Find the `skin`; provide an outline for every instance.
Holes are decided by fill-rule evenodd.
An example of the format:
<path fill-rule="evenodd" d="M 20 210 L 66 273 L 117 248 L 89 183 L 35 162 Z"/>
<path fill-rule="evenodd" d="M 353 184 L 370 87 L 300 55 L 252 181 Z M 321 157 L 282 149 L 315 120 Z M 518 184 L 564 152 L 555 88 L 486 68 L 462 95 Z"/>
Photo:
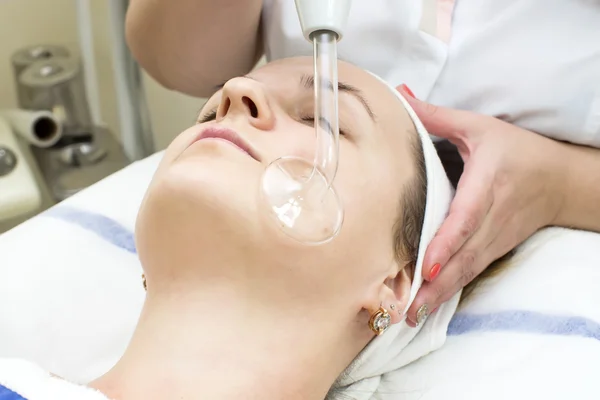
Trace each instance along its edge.
<path fill-rule="evenodd" d="M 235 76 L 244 74 L 252 69 L 262 54 L 262 39 L 260 33 L 260 19 L 263 0 L 176 0 L 131 0 L 127 11 L 126 24 L 126 37 L 127 43 L 135 58 L 148 73 L 165 87 L 198 97 L 209 97 L 214 91 L 216 86 Z"/>
<path fill-rule="evenodd" d="M 336 378 L 374 336 L 368 327 L 368 317 L 382 305 L 400 310 L 406 305 L 411 279 L 393 251 L 393 226 L 397 219 L 402 189 L 415 174 L 409 142 L 415 130 L 407 113 L 389 89 L 358 68 L 342 62 L 339 67 L 339 80 L 361 89 L 375 116 L 374 121 L 353 94 L 340 93 L 340 124 L 344 133 L 340 145 L 340 163 L 335 185 L 345 207 L 345 222 L 338 237 L 323 246 L 306 246 L 288 239 L 264 214 L 257 190 L 262 172 L 271 161 L 283 155 L 294 154 L 311 158 L 314 151 L 313 123 L 300 120 L 313 112 L 313 92 L 300 85 L 302 74 L 312 74 L 311 58 L 295 58 L 274 62 L 246 77 L 232 79 L 208 101 L 201 114 L 216 110 L 216 120 L 194 126 L 181 134 L 168 148 L 143 201 L 136 229 L 137 247 L 147 280 L 147 297 L 137 329 L 125 354 L 113 369 L 91 385 L 115 399 L 210 398 L 227 399 L 323 399 Z M 208 139 L 195 141 L 200 132 L 211 125 L 233 128 L 253 149 L 260 162 L 225 141 Z M 398 312 L 391 312 L 393 324 L 403 321 Z"/>

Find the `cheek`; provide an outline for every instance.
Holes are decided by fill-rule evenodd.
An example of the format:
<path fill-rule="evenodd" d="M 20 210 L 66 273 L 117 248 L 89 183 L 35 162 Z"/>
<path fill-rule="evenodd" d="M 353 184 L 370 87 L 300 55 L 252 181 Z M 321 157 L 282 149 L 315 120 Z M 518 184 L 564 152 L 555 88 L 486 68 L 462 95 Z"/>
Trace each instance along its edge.
<path fill-rule="evenodd" d="M 340 234 L 348 250 L 357 251 L 351 257 L 367 264 L 373 263 L 377 260 L 386 260 L 385 264 L 393 259 L 393 227 L 397 218 L 400 191 L 390 178 L 392 174 L 386 174 L 381 167 L 374 168 L 357 156 L 345 158 L 341 164 L 337 180 L 335 185 L 344 204 L 345 214 L 344 225 Z"/>
<path fill-rule="evenodd" d="M 316 148 L 316 139 L 314 129 L 287 118 L 278 120 L 276 128 L 272 131 L 260 133 L 255 140 L 265 155 L 265 162 L 269 163 L 278 158 L 286 156 L 293 156 L 302 158 L 310 162 L 314 159 Z"/>
<path fill-rule="evenodd" d="M 346 211 L 346 216 L 349 217 L 360 214 L 360 210 L 364 209 L 365 203 L 369 201 L 374 190 L 377 190 L 377 186 L 373 185 L 373 173 L 370 166 L 365 162 L 363 155 L 363 151 L 353 143 L 343 139 L 340 143 L 340 159 L 337 174 L 334 182 L 334 186 L 342 200 Z"/>

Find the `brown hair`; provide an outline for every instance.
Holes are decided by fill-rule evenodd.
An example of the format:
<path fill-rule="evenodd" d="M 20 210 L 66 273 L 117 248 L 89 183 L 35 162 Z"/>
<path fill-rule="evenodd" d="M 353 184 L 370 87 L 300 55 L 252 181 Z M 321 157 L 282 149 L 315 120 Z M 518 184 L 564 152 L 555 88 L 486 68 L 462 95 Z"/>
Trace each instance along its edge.
<path fill-rule="evenodd" d="M 409 139 L 410 150 L 414 160 L 415 173 L 411 180 L 407 183 L 402 192 L 399 206 L 400 212 L 395 224 L 394 233 L 395 252 L 397 261 L 405 263 L 405 268 L 409 268 L 409 276 L 413 277 L 417 259 L 422 227 L 424 222 L 427 193 L 427 180 L 426 167 L 423 149 L 420 137 L 414 129 L 408 129 L 407 132 Z"/>
<path fill-rule="evenodd" d="M 414 176 L 404 189 L 399 203 L 400 211 L 394 230 L 395 253 L 398 261 L 405 263 L 405 268 L 409 268 L 409 276 L 413 277 L 417 260 L 422 227 L 424 222 L 427 193 L 427 177 L 423 146 L 419 135 L 414 128 L 408 130 L 409 139 L 416 172 Z M 479 284 L 485 280 L 497 275 L 507 264 L 508 259 L 514 254 L 514 250 L 494 262 L 465 287 L 461 295 L 461 302 L 471 295 Z M 457 183 L 453 182 L 454 187 Z"/>

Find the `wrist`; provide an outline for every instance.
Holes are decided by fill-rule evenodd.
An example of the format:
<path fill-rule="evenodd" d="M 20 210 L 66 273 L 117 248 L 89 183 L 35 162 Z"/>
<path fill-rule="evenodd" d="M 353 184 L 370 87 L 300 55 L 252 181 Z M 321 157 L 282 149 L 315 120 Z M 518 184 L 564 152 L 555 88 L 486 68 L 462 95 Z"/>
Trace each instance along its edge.
<path fill-rule="evenodd" d="M 548 225 L 553 226 L 560 226 L 564 227 L 569 225 L 568 221 L 572 204 L 572 200 L 570 197 L 571 190 L 570 186 L 572 181 L 571 176 L 572 172 L 570 168 L 571 165 L 572 151 L 565 143 L 557 142 L 552 140 L 550 145 L 552 146 L 552 151 L 547 152 L 549 159 L 548 171 L 552 183 L 550 191 L 554 208 L 552 216 Z"/>
<path fill-rule="evenodd" d="M 560 206 L 554 219 L 552 225 L 571 228 L 595 231 L 600 231 L 600 182 L 600 150 L 583 146 L 556 142 L 561 147 L 553 173 L 558 177 L 557 195 L 560 202 Z"/>
<path fill-rule="evenodd" d="M 555 215 L 551 222 L 552 226 L 568 227 L 570 224 L 569 220 L 572 213 L 573 201 L 572 197 L 573 193 L 572 184 L 573 186 L 573 180 L 572 176 L 573 172 L 571 167 L 572 165 L 573 151 L 569 146 L 563 143 L 555 143 L 562 149 L 554 156 L 556 157 L 551 172 L 556 178 L 555 193 L 557 200 L 558 207 Z"/>

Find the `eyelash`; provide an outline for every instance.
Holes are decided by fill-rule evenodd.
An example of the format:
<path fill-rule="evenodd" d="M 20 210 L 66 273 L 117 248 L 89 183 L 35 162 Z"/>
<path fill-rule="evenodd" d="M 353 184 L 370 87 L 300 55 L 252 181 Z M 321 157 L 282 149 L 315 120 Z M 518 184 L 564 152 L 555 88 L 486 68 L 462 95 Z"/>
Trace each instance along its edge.
<path fill-rule="evenodd" d="M 200 123 L 204 123 L 215 120 L 217 115 L 217 111 L 216 109 L 208 112 L 198 119 L 197 123 L 202 124 Z M 304 122 L 311 123 L 313 126 L 315 121 L 314 116 L 312 116 L 306 115 L 308 116 L 303 116 L 299 119 Z M 347 134 L 340 128 L 339 132 L 341 136 L 345 136 Z"/>
<path fill-rule="evenodd" d="M 217 110 L 215 109 L 208 112 L 198 119 L 197 123 L 199 124 L 211 121 L 216 119 L 217 114 Z"/>
<path fill-rule="evenodd" d="M 313 127 L 314 125 L 315 120 L 314 116 L 307 116 L 309 115 L 299 118 L 304 122 L 310 122 Z M 340 136 L 344 136 L 347 134 L 340 128 L 339 127 L 339 132 Z"/>

